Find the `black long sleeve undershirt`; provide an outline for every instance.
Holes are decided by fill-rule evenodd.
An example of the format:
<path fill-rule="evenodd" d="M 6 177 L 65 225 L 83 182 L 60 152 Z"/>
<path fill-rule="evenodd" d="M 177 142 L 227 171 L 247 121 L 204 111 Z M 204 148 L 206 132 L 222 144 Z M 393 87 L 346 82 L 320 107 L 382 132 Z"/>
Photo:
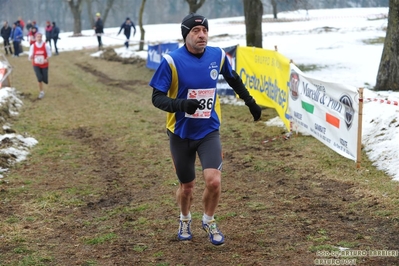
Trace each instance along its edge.
<path fill-rule="evenodd" d="M 153 88 L 152 98 L 152 102 L 154 106 L 164 111 L 170 112 L 172 113 L 180 111 L 183 111 L 183 103 L 184 99 L 173 99 L 167 96 L 167 94 L 157 89 Z"/>
<path fill-rule="evenodd" d="M 233 75 L 233 77 L 229 77 L 225 76 L 224 77 L 226 81 L 233 89 L 238 95 L 240 99 L 244 100 L 245 104 L 247 105 L 253 102 L 254 100 L 252 96 L 249 93 L 238 74 L 233 70 L 232 69 Z"/>
<path fill-rule="evenodd" d="M 153 88 L 152 98 L 152 102 L 154 106 L 164 111 L 175 113 L 173 112 L 183 111 L 183 103 L 185 99 L 173 99 L 167 96 L 167 94 L 155 88 Z M 245 87 L 241 79 L 233 69 L 233 77 L 225 77 L 226 82 L 229 84 L 238 95 L 240 99 L 244 100 L 246 105 L 250 104 L 254 102 L 253 98 Z"/>

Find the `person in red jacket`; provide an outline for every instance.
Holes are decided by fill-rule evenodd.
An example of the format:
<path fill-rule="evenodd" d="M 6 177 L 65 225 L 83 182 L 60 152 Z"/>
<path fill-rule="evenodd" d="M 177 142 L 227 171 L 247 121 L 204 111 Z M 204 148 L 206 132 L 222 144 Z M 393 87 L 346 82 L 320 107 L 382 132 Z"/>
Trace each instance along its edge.
<path fill-rule="evenodd" d="M 37 28 L 32 26 L 29 30 L 28 36 L 28 40 L 30 45 L 34 44 L 36 40 L 35 38 L 37 33 Z"/>
<path fill-rule="evenodd" d="M 42 35 L 39 31 L 36 35 L 36 42 L 30 46 L 29 54 L 29 58 L 32 62 L 34 70 L 39 86 L 39 94 L 38 99 L 43 99 L 44 95 L 43 83 L 48 84 L 48 71 L 49 65 L 48 58 L 51 57 L 51 49 L 47 43 L 43 42 Z"/>
<path fill-rule="evenodd" d="M 51 41 L 52 37 L 51 39 L 52 26 L 50 21 L 46 21 L 45 33 L 46 35 L 45 34 L 46 39 L 45 42 L 49 44 L 49 45 L 51 49 L 52 44 L 51 46 Z"/>
<path fill-rule="evenodd" d="M 25 23 L 21 16 L 19 16 L 17 22 L 18 20 L 18 23 L 22 30 L 23 31 L 25 27 Z"/>

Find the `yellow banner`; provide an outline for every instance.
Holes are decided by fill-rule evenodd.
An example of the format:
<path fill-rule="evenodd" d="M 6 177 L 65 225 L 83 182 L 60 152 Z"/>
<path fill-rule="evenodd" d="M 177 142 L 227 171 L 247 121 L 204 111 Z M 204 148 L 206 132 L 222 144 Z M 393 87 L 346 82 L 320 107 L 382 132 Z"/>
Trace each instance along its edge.
<path fill-rule="evenodd" d="M 237 64 L 236 71 L 242 79 L 244 84 L 259 105 L 274 108 L 277 112 L 279 116 L 283 121 L 288 131 L 290 130 L 290 124 L 288 112 L 288 100 L 290 68 L 290 60 L 285 57 L 276 51 L 252 47 L 242 47 L 238 46 L 236 56 Z"/>

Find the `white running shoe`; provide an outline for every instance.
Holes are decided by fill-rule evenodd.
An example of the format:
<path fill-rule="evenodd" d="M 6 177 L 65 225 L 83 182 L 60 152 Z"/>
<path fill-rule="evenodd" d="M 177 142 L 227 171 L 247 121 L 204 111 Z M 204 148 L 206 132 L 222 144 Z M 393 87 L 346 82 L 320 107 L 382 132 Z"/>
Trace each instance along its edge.
<path fill-rule="evenodd" d="M 38 98 L 38 99 L 42 99 L 43 98 L 45 94 L 44 91 L 40 91 Z"/>
<path fill-rule="evenodd" d="M 224 236 L 217 226 L 215 220 L 212 220 L 207 223 L 202 222 L 203 229 L 208 233 L 209 239 L 212 244 L 217 245 L 222 245 L 224 242 Z"/>
<path fill-rule="evenodd" d="M 192 238 L 191 230 L 190 226 L 191 224 L 191 220 L 185 219 L 181 220 L 180 219 L 178 234 L 178 239 L 181 240 L 191 240 Z"/>

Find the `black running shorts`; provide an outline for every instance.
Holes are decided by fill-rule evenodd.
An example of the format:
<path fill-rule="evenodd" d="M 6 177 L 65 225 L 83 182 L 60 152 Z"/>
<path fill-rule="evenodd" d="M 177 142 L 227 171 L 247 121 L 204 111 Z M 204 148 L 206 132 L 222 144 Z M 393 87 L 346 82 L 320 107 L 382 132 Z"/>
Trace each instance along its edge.
<path fill-rule="evenodd" d="M 170 142 L 170 148 L 174 165 L 178 179 L 182 183 L 189 183 L 195 179 L 195 164 L 197 152 L 202 166 L 202 170 L 210 168 L 215 169 L 222 170 L 222 151 L 219 131 L 215 131 L 209 134 L 200 140 L 196 140 L 182 139 L 168 130 L 168 134 Z"/>
<path fill-rule="evenodd" d="M 37 66 L 32 66 L 34 67 L 34 71 L 38 82 L 45 82 L 43 83 L 48 84 L 48 68 L 41 68 Z"/>

